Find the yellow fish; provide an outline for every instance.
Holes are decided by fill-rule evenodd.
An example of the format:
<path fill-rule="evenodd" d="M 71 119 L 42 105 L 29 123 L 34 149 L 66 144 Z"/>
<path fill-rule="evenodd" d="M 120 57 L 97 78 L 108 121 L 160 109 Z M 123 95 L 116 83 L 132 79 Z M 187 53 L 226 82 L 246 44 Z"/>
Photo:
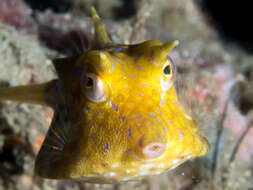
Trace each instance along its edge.
<path fill-rule="evenodd" d="M 35 173 L 44 178 L 57 179 L 81 179 L 87 182 L 96 183 L 114 183 L 136 179 L 146 176 L 158 174 L 176 167 L 188 159 L 205 155 L 209 149 L 209 144 L 206 138 L 199 133 L 193 119 L 185 113 L 178 101 L 173 81 L 176 74 L 176 67 L 167 54 L 179 43 L 175 41 L 163 44 L 159 41 L 152 40 L 133 45 L 119 45 L 111 43 L 104 28 L 101 24 L 98 15 L 93 7 L 91 11 L 95 27 L 96 43 L 93 48 L 76 57 L 55 59 L 53 62 L 58 75 L 59 79 L 42 84 L 4 88 L 0 88 L 0 99 L 39 104 L 52 107 L 55 111 L 52 123 L 35 162 Z"/>

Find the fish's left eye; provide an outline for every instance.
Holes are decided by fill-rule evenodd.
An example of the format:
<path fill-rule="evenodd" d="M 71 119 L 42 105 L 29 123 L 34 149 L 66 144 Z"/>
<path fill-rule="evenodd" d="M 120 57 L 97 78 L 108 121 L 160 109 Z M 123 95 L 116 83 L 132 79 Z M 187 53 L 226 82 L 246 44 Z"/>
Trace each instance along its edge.
<path fill-rule="evenodd" d="M 173 83 L 176 68 L 174 63 L 170 57 L 168 57 L 168 60 L 166 65 L 164 66 L 162 75 L 161 80 L 161 86 L 163 91 L 165 91 L 169 89 Z"/>
<path fill-rule="evenodd" d="M 173 61 L 169 56 L 168 58 L 170 63 L 164 67 L 163 71 L 164 75 L 174 77 L 176 71 L 176 67 Z"/>
<path fill-rule="evenodd" d="M 101 102 L 106 100 L 107 94 L 107 90 L 106 85 L 102 79 L 97 75 L 93 73 L 84 73 L 82 76 L 80 83 L 81 82 L 82 93 L 83 92 L 87 99 L 93 102 Z"/>

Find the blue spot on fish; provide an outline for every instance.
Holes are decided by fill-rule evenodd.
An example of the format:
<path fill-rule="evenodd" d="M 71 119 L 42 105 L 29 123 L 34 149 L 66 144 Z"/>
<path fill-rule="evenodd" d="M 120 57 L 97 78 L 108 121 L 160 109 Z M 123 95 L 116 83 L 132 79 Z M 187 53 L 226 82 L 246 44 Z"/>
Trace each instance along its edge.
<path fill-rule="evenodd" d="M 137 62 L 140 58 L 142 55 L 142 53 L 139 53 L 134 60 L 134 64 L 137 63 Z"/>
<path fill-rule="evenodd" d="M 118 111 L 118 107 L 116 105 L 111 102 L 113 101 L 109 101 L 109 103 L 110 107 L 111 107 L 116 111 Z"/>
<path fill-rule="evenodd" d="M 91 127 L 95 126 L 94 125 L 94 122 L 90 122 L 89 125 Z"/>
<path fill-rule="evenodd" d="M 125 120 L 125 116 L 123 115 L 121 118 L 122 122 L 123 121 Z"/>
<path fill-rule="evenodd" d="M 127 134 L 128 137 L 132 136 L 131 135 L 131 129 L 128 129 Z"/>
<path fill-rule="evenodd" d="M 150 61 L 153 62 L 154 60 L 154 50 L 152 50 L 150 54 Z"/>
<path fill-rule="evenodd" d="M 142 136 L 141 139 L 139 141 L 139 146 L 142 147 L 143 146 L 143 142 L 144 138 Z"/>
<path fill-rule="evenodd" d="M 135 119 L 139 119 L 141 116 L 142 115 L 137 115 L 136 114 Z"/>
<path fill-rule="evenodd" d="M 162 142 L 164 141 L 162 136 L 160 135 L 162 134 L 158 134 L 158 135 Z"/>
<path fill-rule="evenodd" d="M 180 140 L 182 140 L 184 136 L 181 130 L 179 130 Z"/>
<path fill-rule="evenodd" d="M 115 66 L 114 62 L 111 61 L 112 66 L 112 70 L 115 70 Z"/>
<path fill-rule="evenodd" d="M 122 65 L 122 62 L 114 56 L 114 57 L 111 58 L 114 60 L 121 65 Z"/>
<path fill-rule="evenodd" d="M 105 145 L 104 151 L 107 152 L 109 151 L 109 146 L 107 142 Z"/>
<path fill-rule="evenodd" d="M 122 48 L 118 48 L 116 49 L 115 50 L 116 53 L 122 52 L 123 49 Z"/>
<path fill-rule="evenodd" d="M 165 126 L 163 126 L 163 129 L 165 133 L 169 132 L 167 131 L 167 127 Z"/>
<path fill-rule="evenodd" d="M 163 96 L 161 96 L 160 104 L 163 106 L 164 104 Z"/>
<path fill-rule="evenodd" d="M 152 117 L 154 117 L 156 116 L 152 113 L 147 114 Z"/>

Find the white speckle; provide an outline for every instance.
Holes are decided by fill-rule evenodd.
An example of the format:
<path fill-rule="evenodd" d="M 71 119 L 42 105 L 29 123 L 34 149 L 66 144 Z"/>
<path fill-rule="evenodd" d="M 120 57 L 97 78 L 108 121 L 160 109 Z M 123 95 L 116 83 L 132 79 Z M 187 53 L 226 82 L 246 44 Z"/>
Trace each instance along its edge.
<path fill-rule="evenodd" d="M 160 103 L 163 107 L 164 103 L 164 93 L 165 92 L 161 93 L 160 99 Z"/>
<path fill-rule="evenodd" d="M 191 157 L 191 155 L 190 155 L 186 157 L 186 159 L 190 159 Z"/>
<path fill-rule="evenodd" d="M 185 114 L 185 118 L 189 120 L 193 120 L 192 119 L 188 114 Z"/>
<path fill-rule="evenodd" d="M 116 173 L 112 172 L 104 174 L 105 175 L 103 176 L 108 178 L 116 176 Z"/>
<path fill-rule="evenodd" d="M 155 171 L 157 172 L 153 172 L 152 174 L 157 175 L 161 174 L 163 172 L 159 171 Z"/>
<path fill-rule="evenodd" d="M 181 175 L 184 176 L 184 172 L 182 172 Z"/>
<path fill-rule="evenodd" d="M 144 176 L 149 175 L 149 172 L 147 172 L 141 171 L 139 174 L 139 176 Z"/>
<path fill-rule="evenodd" d="M 163 76 L 161 76 L 161 78 L 160 82 L 161 88 L 163 92 L 168 91 L 172 85 L 172 82 L 165 81 L 163 80 Z"/>
<path fill-rule="evenodd" d="M 169 169 L 172 170 L 174 169 L 182 163 L 182 160 L 180 159 L 175 159 L 172 163 L 171 165 L 173 166 Z"/>
<path fill-rule="evenodd" d="M 71 19 L 71 15 L 69 14 L 64 14 L 64 18 L 67 20 L 70 20 Z"/>
<path fill-rule="evenodd" d="M 51 65 L 52 63 L 53 62 L 49 59 L 48 58 L 45 62 L 46 65 Z"/>
<path fill-rule="evenodd" d="M 179 165 L 175 165 L 171 167 L 170 170 L 176 169 L 175 168 Z"/>
<path fill-rule="evenodd" d="M 181 130 L 179 130 L 180 141 L 182 141 L 184 136 Z"/>
<path fill-rule="evenodd" d="M 181 159 L 175 159 L 172 163 L 172 165 L 177 165 L 180 160 Z"/>
<path fill-rule="evenodd" d="M 109 101 L 109 105 L 111 108 L 113 104 L 112 101 Z"/>
<path fill-rule="evenodd" d="M 89 175 L 91 176 L 86 176 L 83 178 L 81 179 L 90 178 L 95 178 L 99 176 L 93 175 Z"/>
<path fill-rule="evenodd" d="M 100 54 L 99 54 L 101 59 L 106 59 L 106 55 L 104 53 L 100 52 Z"/>
<path fill-rule="evenodd" d="M 126 171 L 125 169 L 126 173 L 129 173 L 127 174 L 131 173 L 131 171 L 127 169 Z"/>
<path fill-rule="evenodd" d="M 120 166 L 118 164 L 114 164 L 110 167 L 113 168 L 118 168 Z"/>
<path fill-rule="evenodd" d="M 148 170 L 154 167 L 154 165 L 152 164 L 147 164 L 142 166 L 141 165 L 140 170 Z"/>
<path fill-rule="evenodd" d="M 186 50 L 183 51 L 183 56 L 185 57 L 189 57 L 190 53 L 189 55 L 189 52 Z"/>
<path fill-rule="evenodd" d="M 158 167 L 159 168 L 164 168 L 165 165 L 162 163 L 163 164 L 159 164 Z"/>
<path fill-rule="evenodd" d="M 125 177 L 127 178 L 123 178 L 120 180 L 124 181 L 128 181 L 132 178 Z"/>

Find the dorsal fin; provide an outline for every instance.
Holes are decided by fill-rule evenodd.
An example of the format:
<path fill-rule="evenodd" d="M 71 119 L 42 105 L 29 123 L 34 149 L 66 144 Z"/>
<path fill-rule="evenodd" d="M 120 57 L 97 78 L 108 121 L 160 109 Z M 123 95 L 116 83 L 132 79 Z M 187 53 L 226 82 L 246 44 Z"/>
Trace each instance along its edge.
<path fill-rule="evenodd" d="M 64 80 L 69 80 L 69 78 L 72 70 L 73 71 L 75 68 L 75 64 L 79 57 L 77 56 L 71 56 L 73 57 L 57 58 L 53 59 L 53 64 L 60 79 L 61 80 L 66 81 Z"/>
<path fill-rule="evenodd" d="M 97 13 L 94 7 L 91 7 L 91 14 L 95 30 L 96 44 L 97 45 L 101 46 L 102 45 L 108 44 L 110 41 L 110 40 L 106 31 L 100 20 L 100 18 Z"/>

